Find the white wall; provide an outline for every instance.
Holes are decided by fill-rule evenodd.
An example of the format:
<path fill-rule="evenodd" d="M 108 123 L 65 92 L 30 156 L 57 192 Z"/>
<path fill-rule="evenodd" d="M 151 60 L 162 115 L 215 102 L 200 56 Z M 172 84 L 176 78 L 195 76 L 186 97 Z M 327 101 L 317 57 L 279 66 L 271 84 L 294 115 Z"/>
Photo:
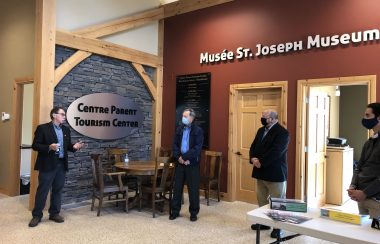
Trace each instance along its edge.
<path fill-rule="evenodd" d="M 32 126 L 33 118 L 33 103 L 34 85 L 32 84 L 26 84 L 25 86 L 24 84 L 23 103 L 22 124 L 22 139 L 21 143 L 23 144 L 30 145 L 32 144 L 33 136 Z"/>
<path fill-rule="evenodd" d="M 20 176 L 30 175 L 31 167 L 31 161 L 32 149 L 22 149 L 21 152 L 20 173 Z"/>
<path fill-rule="evenodd" d="M 69 31 L 90 26 L 96 24 L 102 23 L 122 17 L 133 15 L 133 14 L 158 7 L 160 4 L 160 0 L 56 0 L 57 25 L 57 29 L 69 30 Z M 138 50 L 157 55 L 158 51 L 158 21 L 136 29 L 101 38 L 103 40 Z"/>

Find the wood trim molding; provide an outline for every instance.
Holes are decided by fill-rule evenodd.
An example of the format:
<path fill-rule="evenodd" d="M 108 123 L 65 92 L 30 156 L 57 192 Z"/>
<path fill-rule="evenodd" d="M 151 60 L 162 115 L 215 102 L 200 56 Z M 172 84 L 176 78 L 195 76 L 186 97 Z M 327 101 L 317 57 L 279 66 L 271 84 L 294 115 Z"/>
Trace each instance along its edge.
<path fill-rule="evenodd" d="M 29 84 L 33 83 L 33 77 L 29 76 L 31 77 L 16 78 L 13 84 L 12 107 L 13 118 L 11 121 L 11 146 L 12 144 L 10 155 L 10 176 L 8 191 L 9 195 L 14 196 L 20 195 L 19 194 L 20 163 L 21 159 L 19 146 L 21 145 L 21 132 L 20 128 L 22 128 L 22 110 L 23 88 L 23 84 Z"/>
<path fill-rule="evenodd" d="M 201 9 L 211 7 L 217 5 L 222 4 L 233 1 L 234 0 L 206 0 L 202 1 L 196 0 L 179 0 L 181 1 L 174 2 L 169 4 L 163 5 L 164 9 L 165 18 L 171 17 L 177 15 Z"/>
<path fill-rule="evenodd" d="M 147 87 L 149 92 L 155 102 L 157 99 L 157 90 L 152 81 L 145 71 L 142 65 L 141 64 L 133 63 L 132 64 L 132 65 L 140 76 L 144 82 L 146 86 Z"/>
<path fill-rule="evenodd" d="M 160 8 L 150 10 L 146 11 L 134 15 L 121 18 L 111 21 L 97 25 L 95 25 L 73 31 L 72 33 L 90 38 L 96 38 L 106 36 L 120 32 L 136 28 L 161 19 L 164 17 L 164 9 Z"/>
<path fill-rule="evenodd" d="M 56 44 L 68 47 L 102 55 L 119 59 L 146 65 L 152 67 L 156 67 L 162 63 L 162 58 L 160 58 L 156 55 L 151 54 L 129 48 L 119 45 L 97 39 L 89 38 L 74 34 L 69 32 L 61 31 L 56 31 Z"/>
<path fill-rule="evenodd" d="M 367 99 L 367 103 L 376 102 L 376 75 L 369 75 L 365 76 L 340 77 L 330 78 L 314 79 L 302 80 L 298 80 L 297 87 L 297 107 L 296 130 L 296 151 L 295 160 L 296 158 L 295 167 L 295 198 L 303 200 L 306 194 L 305 184 L 307 180 L 305 172 L 306 162 L 305 154 L 306 138 L 306 118 L 307 106 L 305 101 L 310 87 L 327 86 L 336 86 L 359 85 L 367 85 L 367 91 L 368 95 Z"/>
<path fill-rule="evenodd" d="M 81 51 L 81 50 L 76 52 L 62 63 L 59 67 L 57 67 L 55 71 L 54 86 L 57 86 L 58 84 L 65 75 L 76 66 L 85 59 L 90 56 L 91 56 L 92 53 L 85 51 Z"/>

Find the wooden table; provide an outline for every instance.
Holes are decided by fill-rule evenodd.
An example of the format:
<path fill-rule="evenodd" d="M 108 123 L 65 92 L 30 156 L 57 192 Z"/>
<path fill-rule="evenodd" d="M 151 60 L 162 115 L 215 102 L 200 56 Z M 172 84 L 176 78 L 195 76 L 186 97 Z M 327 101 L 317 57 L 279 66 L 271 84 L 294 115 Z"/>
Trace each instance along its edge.
<path fill-rule="evenodd" d="M 255 209 L 247 213 L 247 219 L 250 223 L 270 226 L 275 228 L 287 230 L 296 233 L 310 236 L 321 239 L 339 243 L 351 244 L 355 244 L 359 243 L 364 244 L 380 243 L 380 231 L 375 229 L 371 228 L 371 220 L 367 219 L 362 226 L 336 221 L 321 217 L 319 209 L 308 208 L 308 213 L 295 213 L 295 214 L 312 218 L 312 219 L 300 224 L 294 224 L 286 222 L 274 221 L 265 214 L 269 209 L 269 205 L 265 205 L 265 206 Z M 256 235 L 256 243 L 260 243 L 260 231 L 257 231 Z M 289 238 L 284 237 L 283 240 L 278 240 L 273 243 L 278 243 Z"/>
<path fill-rule="evenodd" d="M 131 209 L 133 207 L 134 207 L 139 203 L 142 198 L 142 194 L 141 187 L 142 177 L 147 176 L 153 176 L 155 173 L 155 169 L 156 161 L 150 160 L 146 161 L 129 161 L 128 165 L 123 162 L 118 162 L 113 165 L 120 171 L 124 171 L 127 175 L 136 176 L 138 180 L 137 179 L 138 189 L 138 194 L 129 205 Z M 159 164 L 159 169 L 163 169 L 163 163 Z M 141 210 L 140 207 L 142 206 L 139 206 L 139 211 Z"/>
<path fill-rule="evenodd" d="M 114 164 L 114 166 L 118 169 L 122 171 L 125 171 L 127 175 L 144 176 L 150 176 L 154 175 L 156 161 L 151 160 L 153 161 L 130 161 L 127 165 L 123 162 L 119 162 Z M 163 169 L 163 165 L 159 165 L 159 169 Z"/>

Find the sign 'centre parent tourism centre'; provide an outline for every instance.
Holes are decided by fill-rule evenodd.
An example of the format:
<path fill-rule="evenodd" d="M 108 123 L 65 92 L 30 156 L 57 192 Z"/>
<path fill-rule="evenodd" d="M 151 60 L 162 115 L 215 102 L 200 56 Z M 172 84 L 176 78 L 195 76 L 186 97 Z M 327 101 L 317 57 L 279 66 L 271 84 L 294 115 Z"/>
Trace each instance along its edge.
<path fill-rule="evenodd" d="M 71 103 L 67 111 L 67 121 L 73 129 L 82 134 L 89 137 L 99 139 L 115 139 L 125 137 L 132 133 L 136 129 L 141 128 L 144 117 L 142 111 L 136 103 L 130 99 L 116 94 L 106 93 L 96 93 L 81 97 Z"/>

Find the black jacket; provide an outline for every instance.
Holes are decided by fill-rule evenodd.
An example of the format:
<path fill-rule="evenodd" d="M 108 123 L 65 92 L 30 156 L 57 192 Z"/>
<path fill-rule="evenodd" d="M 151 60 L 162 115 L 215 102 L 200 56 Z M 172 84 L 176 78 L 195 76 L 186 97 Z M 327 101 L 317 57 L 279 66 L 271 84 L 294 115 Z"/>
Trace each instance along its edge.
<path fill-rule="evenodd" d="M 261 127 L 257 132 L 256 136 L 250 148 L 250 160 L 255 157 L 258 158 L 261 164 L 261 168 L 253 167 L 252 177 L 254 178 L 272 182 L 282 182 L 287 180 L 288 167 L 287 164 L 287 155 L 289 140 L 289 134 L 287 130 L 277 122 L 269 131 L 263 139 L 263 135 L 266 127 Z"/>
<path fill-rule="evenodd" d="M 189 151 L 184 154 L 181 153 L 181 145 L 184 126 L 181 126 L 177 127 L 174 138 L 173 143 L 173 156 L 177 162 L 182 155 L 182 159 L 186 161 L 186 160 L 190 160 L 190 165 L 195 165 L 199 164 L 201 156 L 201 152 L 202 148 L 204 135 L 203 134 L 203 130 L 198 126 L 193 123 L 191 125 L 189 139 Z"/>
<path fill-rule="evenodd" d="M 354 171 L 351 184 L 357 189 L 362 190 L 366 194 L 367 198 L 375 198 L 380 200 L 380 138 L 371 138 L 367 140 L 362 149 L 361 156 L 357 167 Z"/>
<path fill-rule="evenodd" d="M 34 169 L 41 171 L 50 171 L 54 169 L 59 162 L 58 156 L 55 151 L 49 150 L 49 145 L 53 143 L 57 143 L 58 141 L 52 122 L 47 123 L 39 125 L 36 130 L 34 134 L 34 138 L 32 146 L 33 150 L 38 151 L 38 153 Z M 74 152 L 77 151 L 73 148 L 73 144 L 71 142 L 70 129 L 62 125 L 63 138 L 64 160 L 64 166 L 66 171 L 68 171 L 68 151 Z"/>

